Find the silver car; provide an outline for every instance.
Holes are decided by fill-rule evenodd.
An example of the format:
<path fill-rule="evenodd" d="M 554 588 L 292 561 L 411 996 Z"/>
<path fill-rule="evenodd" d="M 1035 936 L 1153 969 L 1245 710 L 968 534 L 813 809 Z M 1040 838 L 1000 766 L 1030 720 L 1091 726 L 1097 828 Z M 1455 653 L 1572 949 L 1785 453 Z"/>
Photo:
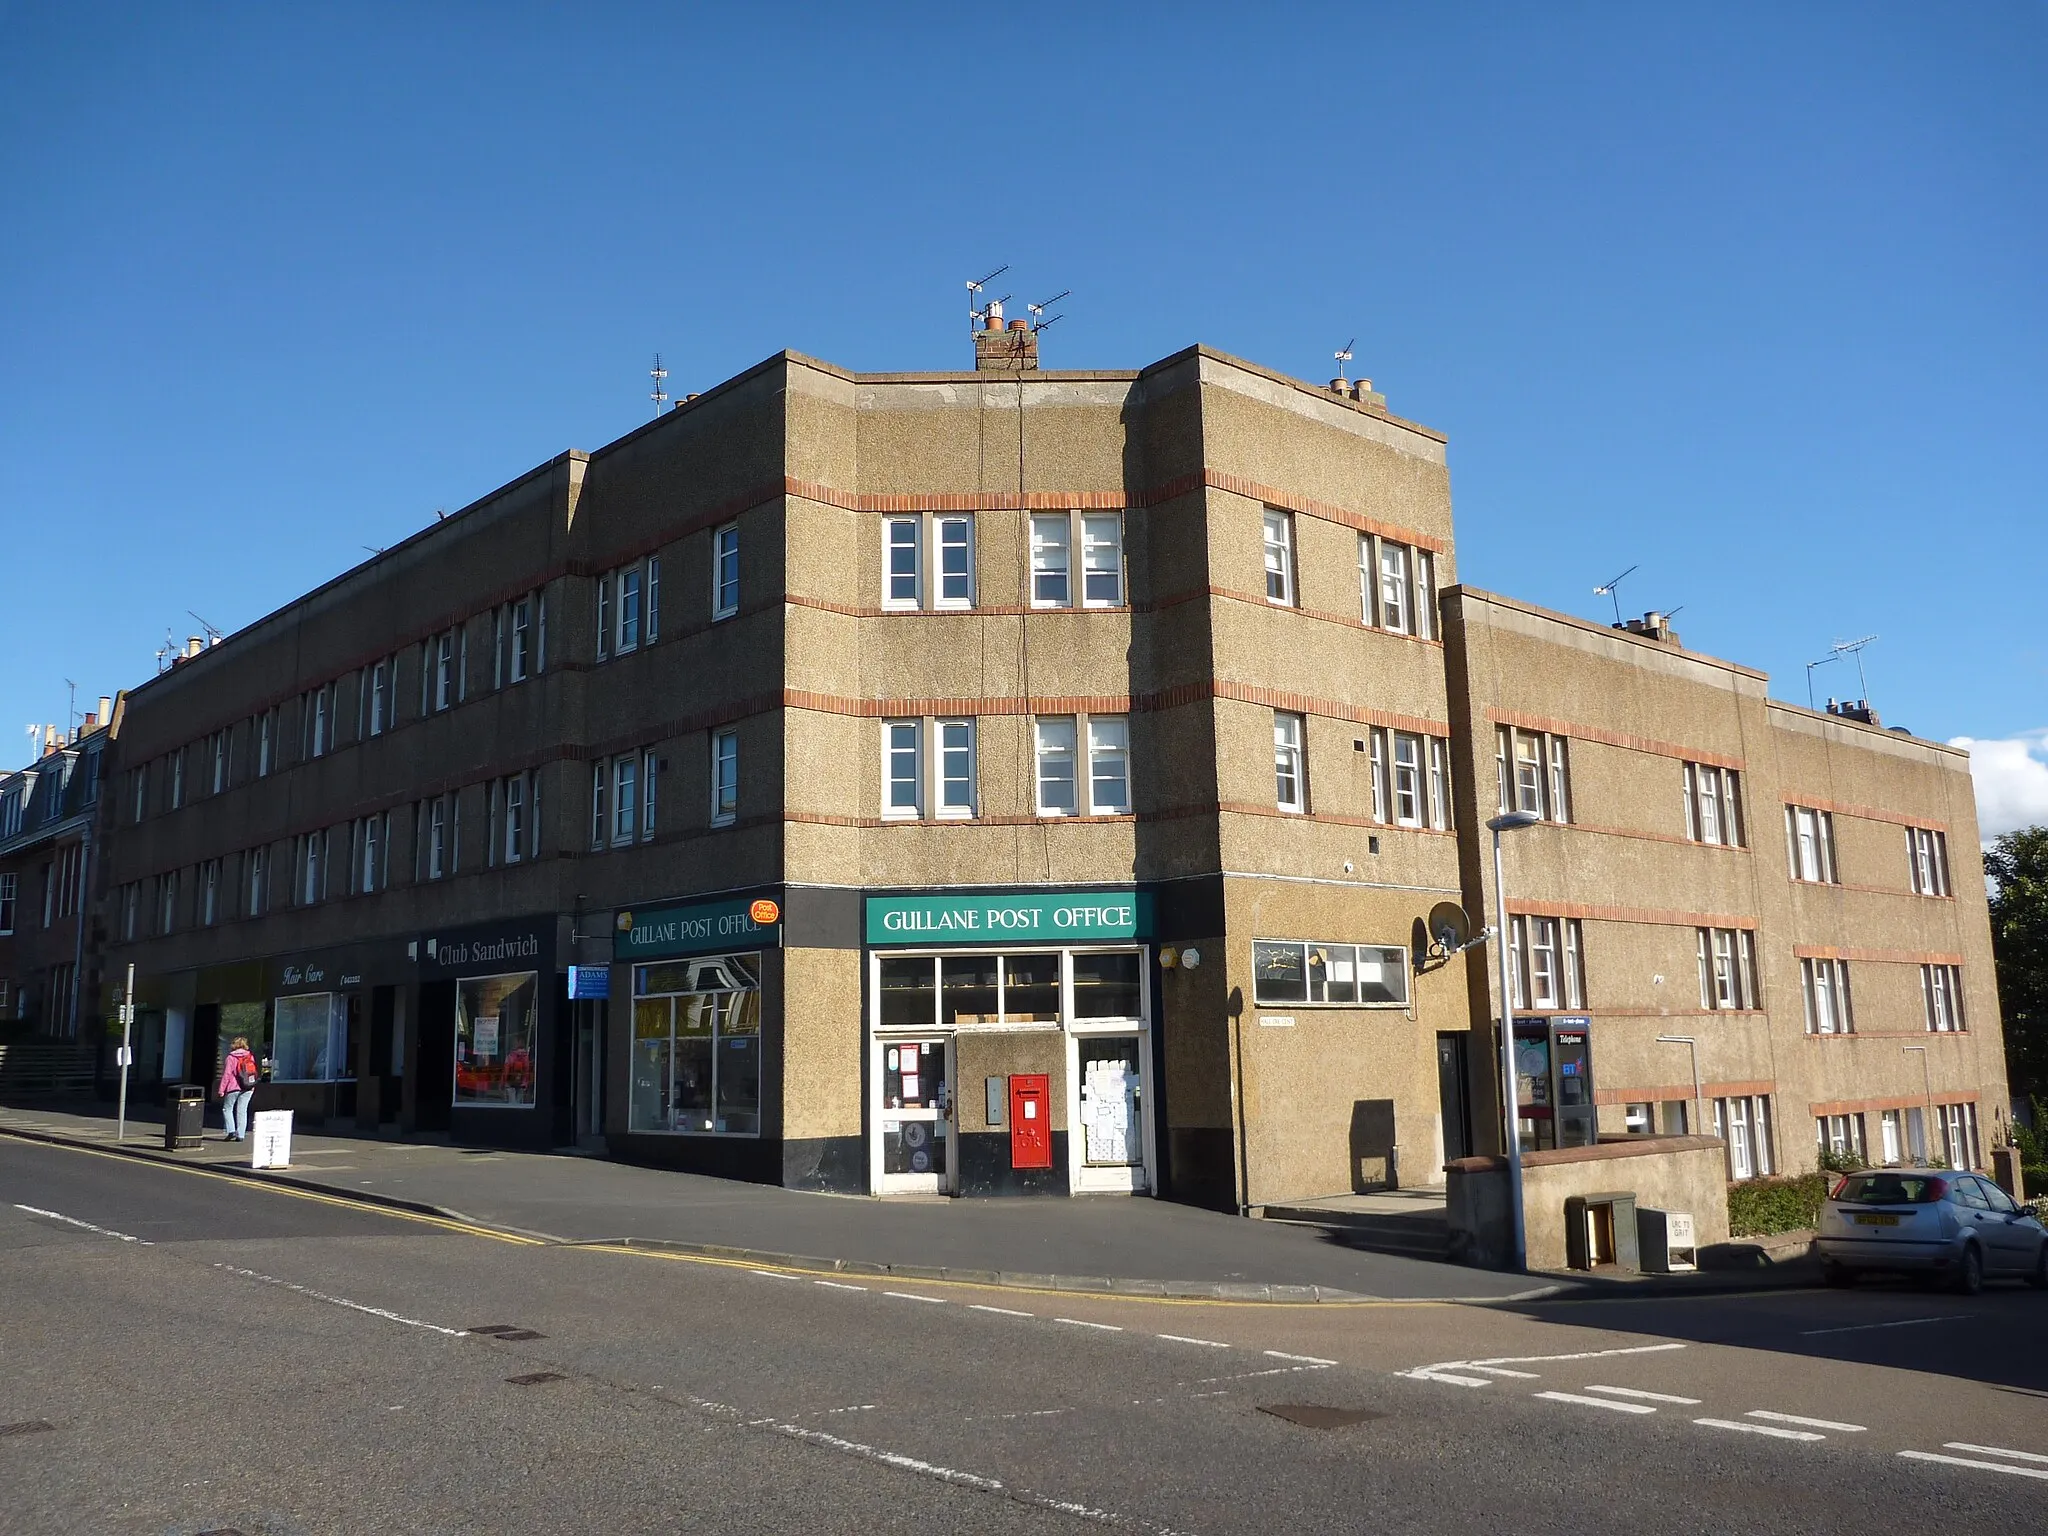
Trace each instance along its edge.
<path fill-rule="evenodd" d="M 1971 1173 L 1906 1169 L 1859 1172 L 1842 1178 L 1822 1206 L 1817 1246 L 1827 1284 L 1846 1285 L 1861 1271 L 1917 1272 L 1941 1275 L 1966 1294 L 1976 1294 L 1987 1277 L 2023 1278 L 2036 1287 L 2048 1287 L 2048 1231 L 1994 1183 Z"/>

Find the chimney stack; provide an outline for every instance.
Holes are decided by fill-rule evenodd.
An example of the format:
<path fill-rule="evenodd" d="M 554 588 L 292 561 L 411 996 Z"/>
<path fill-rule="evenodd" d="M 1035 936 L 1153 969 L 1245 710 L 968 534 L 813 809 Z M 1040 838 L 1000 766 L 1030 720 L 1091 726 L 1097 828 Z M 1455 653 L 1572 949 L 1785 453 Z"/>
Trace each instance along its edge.
<path fill-rule="evenodd" d="M 111 696 L 101 695 L 99 699 L 98 717 L 103 724 L 110 724 L 111 720 L 113 700 Z"/>
<path fill-rule="evenodd" d="M 185 654 L 188 659 L 200 655 L 204 646 L 203 638 L 198 636 L 187 636 Z"/>
<path fill-rule="evenodd" d="M 1036 371 L 1039 367 L 1037 334 L 1026 320 L 1019 318 L 1005 322 L 1000 301 L 988 305 L 983 329 L 974 334 L 976 371 L 1013 372 Z"/>

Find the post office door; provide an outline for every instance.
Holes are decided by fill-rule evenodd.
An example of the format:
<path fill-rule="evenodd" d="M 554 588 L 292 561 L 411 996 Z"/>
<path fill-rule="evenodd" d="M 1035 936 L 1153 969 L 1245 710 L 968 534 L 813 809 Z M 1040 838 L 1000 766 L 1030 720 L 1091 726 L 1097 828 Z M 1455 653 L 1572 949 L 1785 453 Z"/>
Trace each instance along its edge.
<path fill-rule="evenodd" d="M 1009 1077 L 1009 1101 L 1012 1167 L 1016 1169 L 1051 1169 L 1053 1162 L 1049 1117 L 1049 1077 L 1045 1074 L 1018 1074 Z"/>

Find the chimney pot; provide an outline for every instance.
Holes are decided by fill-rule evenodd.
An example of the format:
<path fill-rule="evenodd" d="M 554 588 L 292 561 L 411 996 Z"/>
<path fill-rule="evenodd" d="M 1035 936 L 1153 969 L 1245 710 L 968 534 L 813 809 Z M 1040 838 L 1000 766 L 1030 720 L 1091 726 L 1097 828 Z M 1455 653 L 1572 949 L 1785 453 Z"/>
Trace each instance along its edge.
<path fill-rule="evenodd" d="M 202 637 L 196 636 L 188 636 L 186 643 L 186 657 L 196 657 L 201 653 L 204 643 Z"/>
<path fill-rule="evenodd" d="M 111 696 L 101 695 L 99 699 L 99 717 L 103 723 L 111 722 L 112 705 L 113 701 Z"/>

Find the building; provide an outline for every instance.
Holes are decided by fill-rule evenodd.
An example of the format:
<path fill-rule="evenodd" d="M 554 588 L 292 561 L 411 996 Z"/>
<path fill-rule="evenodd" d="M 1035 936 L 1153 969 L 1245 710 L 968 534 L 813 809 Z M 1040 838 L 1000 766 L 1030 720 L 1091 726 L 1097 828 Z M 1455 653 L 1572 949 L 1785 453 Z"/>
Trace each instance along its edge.
<path fill-rule="evenodd" d="M 208 1078 L 224 1040 L 246 1034 L 270 1064 L 258 1106 L 505 1145 L 605 1144 L 618 1156 L 800 1187 L 877 1193 L 1145 1191 L 1233 1210 L 1397 1181 L 1432 1182 L 1445 1157 L 1488 1145 L 1493 1087 L 1487 950 L 1429 959 L 1427 914 L 1445 902 L 1490 912 L 1483 824 L 1499 796 L 1486 768 L 1501 726 L 1530 732 L 1568 810 L 1556 828 L 1518 834 L 1510 891 L 1533 982 L 1569 936 L 1578 983 L 1517 1008 L 1549 1052 L 1574 1048 L 1599 1132 L 1672 1125 L 1678 1061 L 1647 1038 L 1684 1018 L 1727 1124 L 1770 1099 L 1774 1167 L 1812 1163 L 1787 1107 L 1878 1124 L 1920 1066 L 1876 1036 L 1809 1046 L 1798 1023 L 1796 967 L 1847 959 L 1863 1020 L 1894 1019 L 1896 956 L 1926 952 L 1975 1028 L 1966 1047 L 1931 1041 L 1925 1064 L 1953 1105 L 1999 1101 L 2003 1080 L 1967 776 L 1949 750 L 1767 702 L 1758 674 L 1459 587 L 1443 435 L 1393 416 L 1369 385 L 1317 388 L 1199 347 L 1136 371 L 1040 371 L 1033 331 L 997 323 L 978 336 L 974 372 L 866 376 L 784 352 L 592 454 L 567 452 L 133 692 L 115 785 L 114 960 L 134 960 L 165 1077 Z M 1762 840 L 1781 792 L 1832 818 L 1847 869 L 1863 870 L 1865 822 L 1949 833 L 1963 895 L 1922 902 L 1853 889 L 1794 890 Z M 1744 934 L 1765 990 L 1723 1019 L 1674 1001 L 1693 979 L 1643 936 Z M 1658 819 L 1681 802 L 1667 765 L 1737 772 L 1754 849 L 1708 852 Z M 1677 758 L 1614 745 L 1652 720 Z M 1667 990 L 1647 993 L 1633 972 L 1654 949 Z"/>
<path fill-rule="evenodd" d="M 0 1026 L 23 1026 L 44 1035 L 96 1046 L 101 1008 L 102 931 L 93 919 L 103 884 L 106 853 L 101 789 L 117 729 L 116 701 L 102 696 L 98 711 L 84 715 L 83 725 L 60 732 L 54 725 L 43 728 L 41 753 L 30 767 L 0 776 Z"/>
<path fill-rule="evenodd" d="M 1768 698 L 1763 673 L 1686 650 L 1660 615 L 1613 630 L 1462 588 L 1444 600 L 1461 776 L 1481 814 L 1462 827 L 1468 891 L 1492 886 L 1485 815 L 1524 809 L 1544 819 L 1505 838 L 1518 1043 L 1531 1145 L 1568 1144 L 1585 1134 L 1702 1131 L 1725 1138 L 1731 1179 L 1812 1168 L 1818 1147 L 1883 1162 L 1932 1157 L 1981 1167 L 2007 1098 L 1985 888 L 1967 753 L 1884 727 L 1863 705 L 1821 713 Z M 1474 1028 L 1500 1015 L 1496 966 L 1474 978 Z"/>

